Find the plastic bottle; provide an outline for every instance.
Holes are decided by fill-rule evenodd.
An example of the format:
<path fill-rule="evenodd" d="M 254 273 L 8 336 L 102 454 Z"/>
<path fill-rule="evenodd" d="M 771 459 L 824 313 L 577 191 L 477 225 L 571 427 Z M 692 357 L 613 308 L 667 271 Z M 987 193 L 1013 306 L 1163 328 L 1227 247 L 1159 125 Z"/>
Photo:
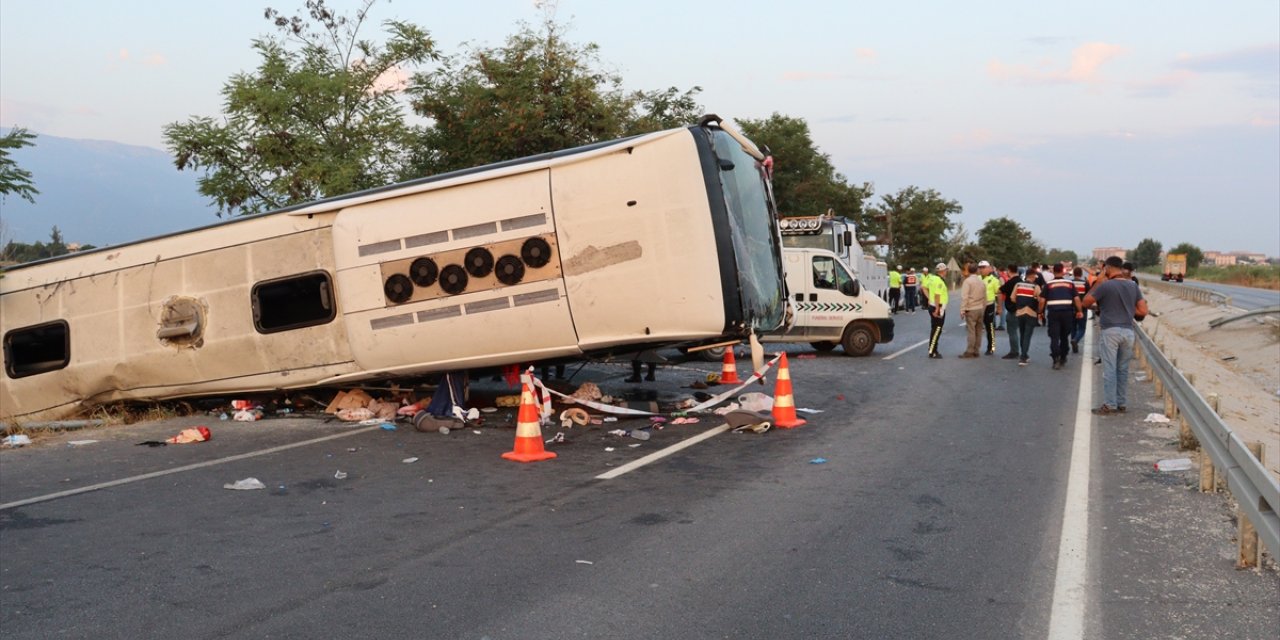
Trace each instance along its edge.
<path fill-rule="evenodd" d="M 650 439 L 650 433 L 645 430 L 634 429 L 629 431 L 629 435 L 633 438 L 639 440 L 646 441 Z"/>
<path fill-rule="evenodd" d="M 1177 459 L 1167 459 L 1158 461 L 1155 465 L 1156 469 L 1163 472 L 1182 471 L 1190 470 L 1192 466 L 1191 460 L 1187 458 L 1179 458 Z"/>

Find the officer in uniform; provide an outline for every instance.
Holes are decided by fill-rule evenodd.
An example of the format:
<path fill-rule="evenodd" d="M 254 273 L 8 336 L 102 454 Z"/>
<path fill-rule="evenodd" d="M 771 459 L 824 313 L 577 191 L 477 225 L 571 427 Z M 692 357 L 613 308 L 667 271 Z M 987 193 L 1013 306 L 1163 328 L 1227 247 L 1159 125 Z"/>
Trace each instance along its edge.
<path fill-rule="evenodd" d="M 1041 287 L 1037 284 L 1040 275 L 1036 272 L 1036 265 L 1032 263 L 1023 277 L 1010 280 L 1006 287 L 1013 283 L 1009 293 L 1015 309 L 1013 320 L 1017 324 L 1016 333 L 1018 337 L 1019 356 L 1019 366 L 1026 366 L 1029 361 L 1029 349 L 1033 333 L 1042 315 L 1039 305 Z M 1011 341 L 1014 333 L 1011 328 Z"/>
<path fill-rule="evenodd" d="M 1052 368 L 1057 371 L 1065 366 L 1068 353 L 1068 343 L 1076 320 L 1083 316 L 1080 298 L 1077 294 L 1074 281 L 1064 277 L 1064 266 L 1060 263 L 1053 266 L 1053 278 L 1047 282 L 1041 291 L 1039 304 L 1040 314 L 1047 317 L 1047 326 L 1050 339 L 1051 356 L 1053 360 Z"/>
<path fill-rule="evenodd" d="M 907 273 L 903 276 L 903 301 L 905 306 L 905 310 L 909 313 L 914 313 L 918 302 L 917 298 L 918 294 L 919 278 L 914 268 L 910 268 Z"/>
<path fill-rule="evenodd" d="M 889 286 L 889 302 L 892 313 L 896 314 L 899 311 L 902 281 L 901 264 L 895 269 L 891 269 L 888 274 Z"/>
<path fill-rule="evenodd" d="M 938 359 L 942 358 L 937 349 L 938 343 L 945 320 L 946 307 L 949 301 L 949 293 L 945 278 L 947 267 L 944 263 L 938 263 L 935 267 L 935 274 L 930 276 L 924 286 L 927 293 L 929 304 L 931 329 L 928 358 Z"/>
<path fill-rule="evenodd" d="M 995 351 L 994 344 L 995 336 L 996 300 L 1001 284 L 1000 280 L 994 273 L 994 269 L 988 261 L 983 260 L 977 264 L 986 290 L 986 304 L 983 317 L 984 330 L 987 337 L 987 344 L 986 355 L 992 355 Z"/>

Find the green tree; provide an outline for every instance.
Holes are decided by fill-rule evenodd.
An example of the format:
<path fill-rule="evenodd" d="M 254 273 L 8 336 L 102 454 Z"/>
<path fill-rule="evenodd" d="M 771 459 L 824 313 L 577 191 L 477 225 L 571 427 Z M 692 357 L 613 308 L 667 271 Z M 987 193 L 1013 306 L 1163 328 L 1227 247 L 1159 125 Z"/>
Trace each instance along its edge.
<path fill-rule="evenodd" d="M 1183 242 L 1169 250 L 1169 253 L 1186 255 L 1187 265 L 1187 270 L 1198 268 L 1203 261 L 1204 257 L 1202 250 L 1199 247 L 1188 242 Z"/>
<path fill-rule="evenodd" d="M 621 77 L 604 69 L 597 44 L 577 44 L 566 37 L 566 27 L 555 20 L 553 4 L 543 4 L 544 18 L 536 28 L 525 23 L 499 47 L 473 49 L 444 59 L 434 72 L 415 74 L 408 91 L 414 111 L 432 122 L 421 134 L 404 178 L 465 168 L 574 147 L 603 140 L 695 123 L 702 110 L 694 98 L 701 88 L 627 92 L 623 87 Z"/>
<path fill-rule="evenodd" d="M 815 215 L 825 213 L 828 209 L 854 220 L 861 230 L 863 219 L 863 204 L 873 188 L 868 183 L 858 186 L 850 184 L 845 176 L 836 171 L 828 154 L 823 153 L 813 141 L 808 124 L 803 118 L 787 116 L 775 112 L 767 119 L 753 120 L 749 119 L 737 120 L 742 132 L 755 143 L 768 148 L 774 159 L 773 172 L 773 184 L 775 199 L 783 215 Z"/>
<path fill-rule="evenodd" d="M 1139 269 L 1159 264 L 1162 247 L 1161 243 L 1151 238 L 1145 238 L 1131 251 L 1127 254 L 1129 260 Z"/>
<path fill-rule="evenodd" d="M 949 217 L 961 213 L 962 207 L 957 201 L 945 199 L 936 190 L 919 188 L 913 185 L 904 188 L 893 194 L 880 195 L 880 201 L 868 209 L 864 232 L 876 235 L 881 243 L 890 243 L 888 262 L 908 266 L 928 266 L 932 269 L 935 262 L 947 259 L 949 233 L 956 226 Z"/>
<path fill-rule="evenodd" d="M 35 134 L 29 133 L 25 128 L 14 127 L 6 134 L 0 137 L 0 197 L 14 194 L 29 202 L 34 203 L 34 198 L 39 192 L 34 186 L 31 173 L 21 168 L 11 156 L 9 152 L 29 146 L 34 146 Z"/>
<path fill-rule="evenodd" d="M 987 251 L 992 261 L 999 266 L 1011 264 L 1024 265 L 1039 258 L 1044 249 L 1035 241 L 1030 232 L 1018 222 L 1008 217 L 999 217 L 987 221 L 978 231 L 978 244 Z"/>
<path fill-rule="evenodd" d="M 224 115 L 220 119 L 197 117 L 164 126 L 165 141 L 179 169 L 204 170 L 198 189 L 216 203 L 220 214 L 249 214 L 386 184 L 397 180 L 413 141 L 413 128 L 406 123 L 398 95 L 397 76 L 438 56 L 428 32 L 408 22 L 385 21 L 386 39 L 381 44 L 359 37 L 374 0 L 366 0 L 351 18 L 335 13 L 321 0 L 306 0 L 307 13 L 288 18 L 271 8 L 264 12 L 279 34 L 256 39 L 252 45 L 261 59 L 256 72 L 235 74 L 223 85 Z"/>
<path fill-rule="evenodd" d="M 1045 262 L 1051 265 L 1059 263 L 1071 263 L 1075 265 L 1080 265 L 1080 260 L 1079 255 L 1074 251 L 1066 249 L 1050 248 L 1045 253 Z"/>

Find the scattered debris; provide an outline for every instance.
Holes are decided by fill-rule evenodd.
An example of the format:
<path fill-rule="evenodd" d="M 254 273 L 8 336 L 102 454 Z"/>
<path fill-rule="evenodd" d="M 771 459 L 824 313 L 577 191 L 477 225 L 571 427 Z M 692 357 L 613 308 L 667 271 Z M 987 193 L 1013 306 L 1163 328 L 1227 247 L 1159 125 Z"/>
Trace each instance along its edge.
<path fill-rule="evenodd" d="M 727 405 L 714 409 L 713 412 L 718 415 L 726 415 L 732 412 L 740 409 L 740 405 L 735 402 L 731 402 Z"/>
<path fill-rule="evenodd" d="M 815 359 L 817 356 L 813 353 L 803 353 L 796 356 L 797 359 Z"/>
<path fill-rule="evenodd" d="M 816 414 L 821 413 L 825 410 L 823 410 L 808 408 L 797 407 L 796 411 L 803 413 L 810 414 Z"/>
<path fill-rule="evenodd" d="M 248 422 L 256 421 L 262 418 L 262 413 L 260 410 L 248 409 L 241 409 L 235 413 L 233 418 L 235 421 Z"/>
<path fill-rule="evenodd" d="M 567 409 L 560 414 L 560 418 L 561 426 L 565 428 L 570 428 L 575 424 L 582 426 L 589 424 L 591 420 L 589 415 L 585 409 L 575 408 Z"/>
<path fill-rule="evenodd" d="M 397 429 L 395 425 L 391 423 L 382 423 L 380 426 L 381 429 L 385 431 L 394 431 Z"/>
<path fill-rule="evenodd" d="M 515 408 L 520 405 L 521 396 L 517 394 L 513 395 L 498 396 L 495 400 L 495 405 L 498 407 Z"/>
<path fill-rule="evenodd" d="M 211 439 L 212 435 L 209 429 L 204 426 L 199 426 L 182 430 L 179 434 L 164 441 L 168 444 L 181 444 L 201 442 Z"/>
<path fill-rule="evenodd" d="M 99 442 L 98 440 L 75 440 L 67 442 L 68 446 L 78 447 L 93 444 Z"/>
<path fill-rule="evenodd" d="M 565 436 L 563 432 L 558 432 L 551 438 L 546 440 L 545 443 L 551 444 L 552 443 L 561 443 L 565 442 Z"/>
<path fill-rule="evenodd" d="M 615 416 L 607 416 L 602 419 L 602 423 L 614 423 L 618 422 L 618 418 Z"/>
<path fill-rule="evenodd" d="M 335 479 L 340 480 L 346 479 L 349 475 L 347 473 L 340 470 L 336 470 L 334 476 Z"/>
<path fill-rule="evenodd" d="M 3 440 L 3 446 L 13 448 L 25 446 L 32 443 L 30 437 L 24 434 L 16 434 L 7 436 Z"/>
<path fill-rule="evenodd" d="M 642 444 L 642 443 L 635 443 L 627 445 L 631 448 L 637 448 L 643 445 Z"/>
<path fill-rule="evenodd" d="M 820 457 L 819 457 L 811 460 L 810 459 L 810 464 L 825 464 L 827 461 L 827 459 Z"/>
<path fill-rule="evenodd" d="M 673 420 L 671 424 L 695 424 L 700 422 L 699 418 L 693 417 L 680 417 Z"/>
<path fill-rule="evenodd" d="M 411 464 L 418 461 L 420 459 L 417 457 L 410 457 L 402 460 L 402 463 L 407 464 Z"/>
<path fill-rule="evenodd" d="M 232 490 L 254 490 L 265 489 L 266 485 L 256 478 L 252 477 L 240 480 L 233 483 L 224 484 L 222 488 Z"/>
<path fill-rule="evenodd" d="M 1222 361 L 1233 361 L 1238 359 L 1237 356 L 1231 355 L 1221 358 Z"/>
<path fill-rule="evenodd" d="M 597 384 L 590 382 L 584 382 L 579 388 L 572 393 L 570 397 L 577 400 L 587 400 L 591 401 L 600 400 L 604 395 Z"/>
<path fill-rule="evenodd" d="M 1144 420 L 1145 423 L 1150 423 L 1167 424 L 1171 422 L 1170 418 L 1163 414 L 1159 413 L 1149 413 Z"/>
<path fill-rule="evenodd" d="M 613 447 L 605 447 L 604 451 L 605 450 L 607 452 L 611 452 L 615 451 L 615 448 Z"/>
<path fill-rule="evenodd" d="M 495 407 L 484 407 L 479 409 L 483 413 L 493 413 L 497 412 L 498 409 Z"/>
<path fill-rule="evenodd" d="M 1184 471 L 1192 469 L 1192 461 L 1187 458 L 1179 458 L 1175 459 L 1167 459 L 1158 461 L 1155 465 L 1155 469 L 1163 472 Z"/>
<path fill-rule="evenodd" d="M 631 438 L 643 441 L 646 441 L 650 439 L 651 435 L 648 431 L 637 429 L 633 429 L 628 432 L 628 434 Z"/>
<path fill-rule="evenodd" d="M 338 410 L 335 415 L 341 420 L 351 422 L 362 422 L 370 420 L 377 420 L 375 412 L 366 407 L 360 407 L 358 408 L 350 408 Z"/>
<path fill-rule="evenodd" d="M 595 564 L 591 561 L 587 560 L 576 560 L 575 562 L 578 564 L 592 565 Z"/>
<path fill-rule="evenodd" d="M 749 392 L 738 397 L 738 402 L 742 409 L 750 411 L 771 411 L 773 407 L 773 398 L 761 392 Z"/>

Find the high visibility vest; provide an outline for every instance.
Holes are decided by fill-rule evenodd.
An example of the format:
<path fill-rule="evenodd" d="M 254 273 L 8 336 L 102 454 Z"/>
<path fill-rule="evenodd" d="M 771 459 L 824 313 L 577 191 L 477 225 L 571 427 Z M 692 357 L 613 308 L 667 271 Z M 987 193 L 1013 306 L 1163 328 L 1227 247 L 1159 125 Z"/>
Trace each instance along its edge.
<path fill-rule="evenodd" d="M 939 305 L 945 307 L 949 301 L 949 292 L 945 280 L 939 276 L 931 274 L 929 281 L 926 285 L 930 293 L 929 298 L 930 305 L 933 303 L 935 295 L 937 296 Z"/>
<path fill-rule="evenodd" d="M 1033 282 L 1022 281 L 1015 285 L 1013 291 L 1016 308 L 1020 310 L 1024 308 L 1038 308 L 1038 303 L 1036 293 L 1036 284 Z"/>
<path fill-rule="evenodd" d="M 904 284 L 908 287 L 913 287 L 917 286 L 918 280 L 916 274 L 906 274 Z"/>
<path fill-rule="evenodd" d="M 888 275 L 889 277 L 889 283 L 890 287 L 895 289 L 900 287 L 902 278 L 900 273 L 895 270 L 891 270 Z"/>
<path fill-rule="evenodd" d="M 1054 279 L 1045 284 L 1044 293 L 1047 310 L 1073 310 L 1074 300 L 1076 296 L 1075 282 L 1064 279 Z"/>
<path fill-rule="evenodd" d="M 986 286 L 986 299 L 988 304 L 994 303 L 1001 283 L 997 277 L 993 274 L 989 274 L 982 278 Z"/>

